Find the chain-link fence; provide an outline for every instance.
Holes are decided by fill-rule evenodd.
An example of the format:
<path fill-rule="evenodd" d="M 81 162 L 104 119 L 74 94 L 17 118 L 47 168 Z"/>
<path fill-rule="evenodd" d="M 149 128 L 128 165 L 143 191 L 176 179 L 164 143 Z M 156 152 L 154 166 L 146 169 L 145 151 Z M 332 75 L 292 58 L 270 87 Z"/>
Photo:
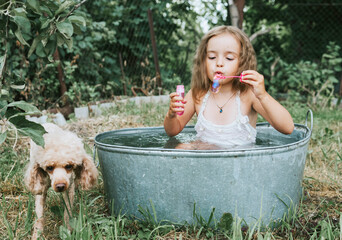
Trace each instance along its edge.
<path fill-rule="evenodd" d="M 250 35 L 258 31 L 270 29 L 266 33 L 259 36 L 253 42 L 258 59 L 267 57 L 280 58 L 286 62 L 293 63 L 303 60 L 314 61 L 319 61 L 324 53 L 329 42 L 333 42 L 342 47 L 342 2 L 325 1 L 321 3 L 317 1 L 310 2 L 306 1 L 293 1 L 281 3 L 274 1 L 246 1 L 244 8 L 243 30 Z M 165 25 L 172 14 L 173 8 L 166 15 L 165 10 L 160 11 L 152 10 L 153 23 L 149 20 L 147 11 L 140 13 L 140 17 L 145 15 L 145 20 L 140 21 L 138 29 L 128 30 L 126 38 L 118 41 L 129 41 L 132 48 L 128 49 L 124 46 L 117 45 L 112 51 L 117 54 L 121 68 L 120 73 L 130 93 L 130 88 L 145 94 L 159 94 L 161 89 L 172 90 L 172 87 L 181 82 L 186 85 L 190 83 L 192 59 L 194 52 L 203 32 L 197 29 L 190 30 L 194 26 L 184 17 L 180 25 L 174 24 Z M 206 24 L 210 27 L 227 23 L 226 18 L 230 14 L 226 14 L 228 1 L 214 1 L 217 6 L 216 19 L 210 18 Z M 196 1 L 204 7 L 214 6 L 212 1 Z M 197 28 L 203 27 L 203 22 L 197 22 Z M 185 36 L 189 30 L 193 33 L 189 36 Z M 154 37 L 150 34 L 154 30 Z M 206 21 L 204 16 L 201 21 Z M 135 1 L 136 6 L 140 4 Z M 152 41 L 151 36 L 156 40 Z M 165 38 L 165 34 L 170 36 Z"/>

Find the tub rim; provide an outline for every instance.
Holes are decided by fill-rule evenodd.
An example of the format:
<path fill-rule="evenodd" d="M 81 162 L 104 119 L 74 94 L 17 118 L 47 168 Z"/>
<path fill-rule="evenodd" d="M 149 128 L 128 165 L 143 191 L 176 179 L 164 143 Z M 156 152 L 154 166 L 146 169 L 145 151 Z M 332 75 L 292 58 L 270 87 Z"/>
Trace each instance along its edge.
<path fill-rule="evenodd" d="M 175 156 L 180 157 L 184 156 L 187 157 L 191 156 L 202 157 L 224 157 L 231 156 L 250 155 L 254 155 L 267 152 L 268 153 L 277 153 L 291 150 L 307 145 L 310 139 L 312 133 L 312 129 L 305 125 L 294 123 L 295 129 L 299 130 L 305 133 L 305 137 L 295 142 L 278 146 L 274 146 L 264 147 L 266 146 L 251 148 L 237 148 L 229 150 L 228 149 L 208 150 L 193 150 L 179 149 L 149 148 L 126 146 L 108 144 L 99 142 L 98 139 L 105 134 L 109 134 L 113 132 L 123 132 L 133 130 L 165 129 L 163 126 L 155 127 L 125 128 L 108 131 L 104 132 L 96 135 L 94 139 L 94 155 L 96 149 L 112 152 L 127 153 L 131 154 L 146 155 L 152 155 Z M 270 123 L 266 122 L 256 123 L 256 127 L 269 127 L 273 128 Z M 192 124 L 191 126 L 185 126 L 184 130 L 185 129 L 195 128 Z"/>

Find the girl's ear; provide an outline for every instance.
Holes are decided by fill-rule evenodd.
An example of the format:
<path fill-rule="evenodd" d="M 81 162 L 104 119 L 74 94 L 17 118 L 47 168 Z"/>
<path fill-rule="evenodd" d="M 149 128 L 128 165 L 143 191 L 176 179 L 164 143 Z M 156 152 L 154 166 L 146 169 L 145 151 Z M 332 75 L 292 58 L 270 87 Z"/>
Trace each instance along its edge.
<path fill-rule="evenodd" d="M 91 157 L 87 155 L 85 155 L 82 160 L 82 164 L 81 168 L 77 174 L 77 180 L 81 186 L 83 190 L 87 190 L 89 189 L 97 183 L 98 173 L 98 171 Z"/>
<path fill-rule="evenodd" d="M 36 195 L 43 194 L 47 189 L 50 185 L 48 174 L 40 167 L 38 163 L 30 163 L 26 171 L 24 179 L 26 185 L 29 191 Z"/>

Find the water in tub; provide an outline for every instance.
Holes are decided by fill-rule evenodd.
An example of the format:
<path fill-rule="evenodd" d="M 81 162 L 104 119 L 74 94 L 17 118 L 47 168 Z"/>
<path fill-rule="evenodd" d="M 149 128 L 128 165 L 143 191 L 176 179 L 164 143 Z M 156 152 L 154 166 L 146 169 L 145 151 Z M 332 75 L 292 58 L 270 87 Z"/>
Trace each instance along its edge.
<path fill-rule="evenodd" d="M 112 145 L 139 148 L 149 148 L 172 149 L 201 150 L 219 150 L 244 148 L 242 149 L 251 148 L 269 147 L 286 145 L 298 141 L 302 137 L 299 132 L 294 131 L 291 135 L 278 134 L 274 134 L 275 129 L 267 129 L 257 133 L 256 144 L 245 146 L 234 146 L 220 147 L 196 140 L 196 131 L 184 131 L 174 137 L 169 138 L 164 131 L 148 131 L 126 132 L 109 136 L 109 137 L 101 140 L 102 143 Z"/>

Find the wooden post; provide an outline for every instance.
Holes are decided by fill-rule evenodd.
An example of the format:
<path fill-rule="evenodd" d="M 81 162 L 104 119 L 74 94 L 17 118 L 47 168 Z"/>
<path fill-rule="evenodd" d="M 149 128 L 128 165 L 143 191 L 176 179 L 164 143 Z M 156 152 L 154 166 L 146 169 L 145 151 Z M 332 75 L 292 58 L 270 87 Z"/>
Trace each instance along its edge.
<path fill-rule="evenodd" d="M 160 72 L 159 65 L 157 50 L 155 39 L 155 37 L 153 25 L 153 21 L 151 9 L 148 9 L 148 16 L 150 32 L 151 37 L 151 41 L 153 52 L 154 61 L 156 74 L 157 85 L 159 89 L 159 94 L 162 94 L 162 84 Z"/>

